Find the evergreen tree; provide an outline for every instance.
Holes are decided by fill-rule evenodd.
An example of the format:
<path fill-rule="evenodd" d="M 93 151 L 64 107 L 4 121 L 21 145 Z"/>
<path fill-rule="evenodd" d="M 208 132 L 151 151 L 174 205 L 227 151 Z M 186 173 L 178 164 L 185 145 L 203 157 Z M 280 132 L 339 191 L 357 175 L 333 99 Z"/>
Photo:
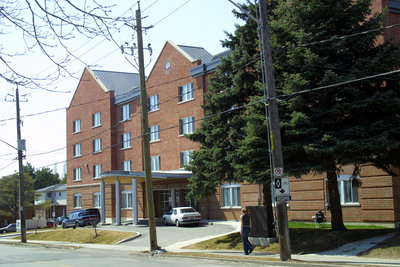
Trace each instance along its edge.
<path fill-rule="evenodd" d="M 301 93 L 305 90 L 343 82 L 398 69 L 400 64 L 399 47 L 388 41 L 383 44 L 377 42 L 380 31 L 369 31 L 380 28 L 383 24 L 384 14 L 371 14 L 371 1 L 331 0 L 280 0 L 270 3 L 269 9 L 275 73 L 278 94 L 291 97 L 280 97 L 280 114 L 285 172 L 291 175 L 298 176 L 312 172 L 327 173 L 328 188 L 333 230 L 344 230 L 337 178 L 341 165 L 370 163 L 390 173 L 393 166 L 399 167 L 400 139 L 399 100 L 400 94 L 399 75 L 381 76 L 328 88 Z M 264 106 L 253 105 L 246 110 L 241 109 L 207 118 L 190 138 L 201 143 L 200 151 L 194 153 L 191 169 L 196 175 L 189 182 L 193 195 L 202 196 L 210 195 L 218 185 L 231 180 L 267 183 L 269 179 L 269 163 L 267 151 L 267 136 Z M 247 21 L 245 25 L 236 27 L 235 33 L 222 43 L 233 52 L 227 59 L 223 59 L 215 76 L 210 81 L 210 93 L 204 106 L 206 115 L 217 114 L 233 107 L 251 103 L 263 98 L 258 57 L 258 41 L 255 23 L 242 14 L 235 14 Z M 254 7 L 250 5 L 247 9 L 254 13 Z M 332 41 L 314 43 L 322 40 Z M 350 36 L 346 38 L 335 37 Z"/>
<path fill-rule="evenodd" d="M 11 175 L 7 176 L 3 176 L 0 180 L 0 207 L 2 207 L 0 214 L 6 216 L 10 216 L 14 217 L 15 222 L 19 216 L 19 177 L 18 173 Z M 33 188 L 33 178 L 26 173 L 24 173 L 24 208 L 34 207 L 34 198 L 35 194 Z"/>

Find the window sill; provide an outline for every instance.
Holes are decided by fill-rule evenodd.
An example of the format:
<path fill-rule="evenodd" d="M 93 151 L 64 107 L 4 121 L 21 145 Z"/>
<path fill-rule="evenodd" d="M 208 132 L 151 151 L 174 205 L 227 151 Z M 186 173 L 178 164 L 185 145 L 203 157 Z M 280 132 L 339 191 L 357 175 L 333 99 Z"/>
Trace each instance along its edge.
<path fill-rule="evenodd" d="M 73 180 L 73 182 L 81 182 L 83 180 Z"/>
<path fill-rule="evenodd" d="M 118 121 L 121 123 L 125 122 L 126 121 L 131 121 L 131 117 Z"/>
<path fill-rule="evenodd" d="M 149 142 L 151 143 L 156 143 L 161 142 L 159 138 L 158 140 L 155 140 Z"/>
<path fill-rule="evenodd" d="M 191 99 L 190 99 L 178 102 L 178 106 L 180 104 L 183 104 L 189 102 L 194 101 L 194 97 Z"/>
<path fill-rule="evenodd" d="M 82 207 L 75 207 L 72 209 L 82 209 Z"/>
<path fill-rule="evenodd" d="M 91 153 L 93 154 L 98 154 L 102 152 L 102 150 L 98 150 L 100 151 L 95 151 Z"/>
<path fill-rule="evenodd" d="M 80 155 L 75 155 L 77 156 L 73 156 L 73 158 L 80 158 L 82 156 Z"/>
<path fill-rule="evenodd" d="M 102 126 L 102 124 L 98 124 L 100 125 L 96 125 L 91 127 L 92 129 L 97 128 Z"/>
<path fill-rule="evenodd" d="M 131 147 L 120 148 L 120 150 L 125 150 L 133 148 L 130 146 Z"/>
<path fill-rule="evenodd" d="M 228 206 L 225 206 L 220 208 L 224 210 L 233 209 L 241 209 L 241 206 L 230 206 L 232 207 Z"/>
<path fill-rule="evenodd" d="M 360 207 L 361 206 L 360 203 L 341 203 L 341 206 L 344 207 Z"/>
<path fill-rule="evenodd" d="M 81 131 L 76 131 L 78 132 L 72 132 L 73 135 L 81 133 Z"/>
<path fill-rule="evenodd" d="M 160 108 L 156 109 L 153 110 L 147 112 L 149 113 L 152 113 L 160 110 Z"/>

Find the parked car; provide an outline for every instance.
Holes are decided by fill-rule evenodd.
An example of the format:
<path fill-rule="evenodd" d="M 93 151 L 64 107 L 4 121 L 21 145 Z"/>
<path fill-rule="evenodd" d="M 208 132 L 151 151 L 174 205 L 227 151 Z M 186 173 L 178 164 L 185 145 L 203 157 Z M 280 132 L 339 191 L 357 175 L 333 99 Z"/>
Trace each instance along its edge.
<path fill-rule="evenodd" d="M 0 228 L 0 233 L 16 232 L 16 224 L 14 223 L 12 223 L 4 227 Z"/>
<path fill-rule="evenodd" d="M 94 208 L 89 208 L 91 209 L 84 209 L 71 211 L 68 215 L 62 222 L 62 226 L 63 228 L 67 228 L 71 227 L 74 229 L 77 227 L 84 227 L 84 226 L 96 224 L 100 222 L 100 214 L 99 210 Z"/>
<path fill-rule="evenodd" d="M 167 214 L 163 215 L 163 221 L 165 225 L 173 224 L 177 226 L 178 227 L 184 224 L 198 224 L 201 220 L 201 214 L 191 207 L 178 207 L 176 208 L 172 208 Z"/>

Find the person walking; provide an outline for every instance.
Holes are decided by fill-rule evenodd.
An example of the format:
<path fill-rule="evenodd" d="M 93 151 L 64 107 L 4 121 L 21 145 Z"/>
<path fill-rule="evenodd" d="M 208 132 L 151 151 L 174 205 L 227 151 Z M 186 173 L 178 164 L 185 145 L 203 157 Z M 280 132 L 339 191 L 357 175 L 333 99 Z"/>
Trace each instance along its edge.
<path fill-rule="evenodd" d="M 249 240 L 248 239 L 250 231 L 250 217 L 247 210 L 244 208 L 242 208 L 242 214 L 240 218 L 241 222 L 241 229 L 240 233 L 242 237 L 243 246 L 245 255 L 249 255 L 253 251 L 253 247 Z"/>

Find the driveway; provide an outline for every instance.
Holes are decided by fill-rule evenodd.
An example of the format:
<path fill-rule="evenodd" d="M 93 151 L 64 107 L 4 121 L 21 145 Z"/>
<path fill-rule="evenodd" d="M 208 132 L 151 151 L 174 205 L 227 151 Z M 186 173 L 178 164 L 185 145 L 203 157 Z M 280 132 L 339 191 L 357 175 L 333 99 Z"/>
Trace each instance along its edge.
<path fill-rule="evenodd" d="M 237 230 L 239 230 L 240 222 L 224 221 L 217 222 L 212 222 L 202 223 L 198 226 L 190 225 L 178 227 L 174 226 L 165 226 L 158 223 L 156 229 L 157 235 L 157 243 L 162 248 L 182 246 L 208 239 L 217 236 L 223 235 Z M 149 227 L 146 225 L 123 225 L 119 226 L 113 225 L 104 225 L 97 228 L 104 230 L 126 231 L 131 232 L 137 232 L 141 234 L 141 236 L 133 240 L 120 244 L 124 246 L 141 247 L 146 250 L 148 250 L 150 246 L 149 231 Z"/>

